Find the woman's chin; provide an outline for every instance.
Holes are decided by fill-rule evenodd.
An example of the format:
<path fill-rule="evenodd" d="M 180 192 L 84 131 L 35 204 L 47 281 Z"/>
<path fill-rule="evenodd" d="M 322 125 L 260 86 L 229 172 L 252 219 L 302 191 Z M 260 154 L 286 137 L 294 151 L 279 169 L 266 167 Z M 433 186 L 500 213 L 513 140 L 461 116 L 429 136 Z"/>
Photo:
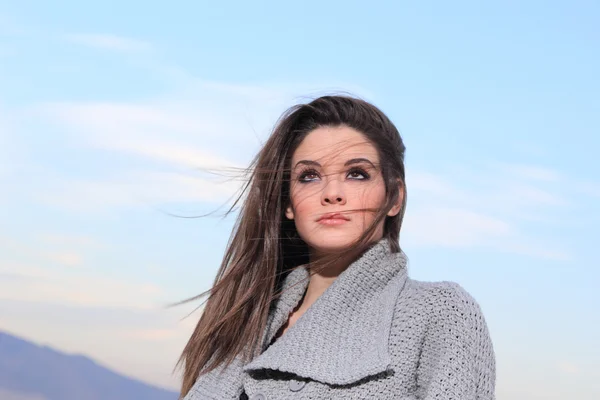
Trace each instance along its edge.
<path fill-rule="evenodd" d="M 342 235 L 337 236 L 331 235 L 331 236 L 319 238 L 315 238 L 309 245 L 316 253 L 321 254 L 329 254 L 343 252 L 351 249 L 358 239 L 358 237 L 340 236 Z"/>

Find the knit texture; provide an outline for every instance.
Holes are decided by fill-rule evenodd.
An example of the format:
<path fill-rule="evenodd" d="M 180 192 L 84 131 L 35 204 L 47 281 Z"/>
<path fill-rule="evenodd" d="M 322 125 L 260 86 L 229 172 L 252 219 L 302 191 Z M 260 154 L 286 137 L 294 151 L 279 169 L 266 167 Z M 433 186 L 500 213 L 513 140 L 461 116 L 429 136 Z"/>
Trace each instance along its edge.
<path fill-rule="evenodd" d="M 382 240 L 349 266 L 290 329 L 272 344 L 268 345 L 301 299 L 307 285 L 308 271 L 303 268 L 296 269 L 285 278 L 283 294 L 270 314 L 264 336 L 264 352 L 245 366 L 237 359 L 231 365 L 200 376 L 185 400 L 215 399 L 222 400 L 237 400 L 243 392 L 251 399 L 324 399 L 495 400 L 495 357 L 487 326 L 479 305 L 460 285 L 450 282 L 427 283 L 410 279 L 407 275 L 406 258 L 403 253 L 390 253 L 388 241 Z"/>

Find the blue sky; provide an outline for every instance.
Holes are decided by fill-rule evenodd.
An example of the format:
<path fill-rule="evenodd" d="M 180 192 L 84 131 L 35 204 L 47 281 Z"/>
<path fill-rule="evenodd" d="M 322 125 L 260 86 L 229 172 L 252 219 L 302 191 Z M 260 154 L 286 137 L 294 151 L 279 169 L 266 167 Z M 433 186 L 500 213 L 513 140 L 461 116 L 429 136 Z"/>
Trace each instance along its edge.
<path fill-rule="evenodd" d="M 346 91 L 374 102 L 397 124 L 407 145 L 408 210 L 401 242 L 410 259 L 410 275 L 419 280 L 456 280 L 474 295 L 485 311 L 497 354 L 499 399 L 597 399 L 600 395 L 600 331 L 597 248 L 600 231 L 600 164 L 597 159 L 600 126 L 600 56 L 598 52 L 600 7 L 595 1 L 509 1 L 484 5 L 476 1 L 422 2 L 242 2 L 42 1 L 0 2 L 0 328 L 72 352 L 84 353 L 117 370 L 163 386 L 175 387 L 177 380 L 170 373 L 198 315 L 183 320 L 191 306 L 165 310 L 163 305 L 194 295 L 210 287 L 233 223 L 233 218 L 180 219 L 168 215 L 198 215 L 218 208 L 239 185 L 201 172 L 201 168 L 243 167 L 250 161 L 277 118 L 290 105 L 327 93 Z"/>

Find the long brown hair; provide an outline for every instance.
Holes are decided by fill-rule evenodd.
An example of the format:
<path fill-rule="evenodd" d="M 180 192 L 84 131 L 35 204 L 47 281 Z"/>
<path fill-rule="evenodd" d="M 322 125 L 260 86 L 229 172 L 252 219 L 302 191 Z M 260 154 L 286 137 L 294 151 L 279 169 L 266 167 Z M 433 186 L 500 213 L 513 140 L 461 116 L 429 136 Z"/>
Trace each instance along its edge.
<path fill-rule="evenodd" d="M 387 202 L 377 213 L 375 220 L 359 240 L 353 251 L 341 256 L 355 258 L 368 247 L 368 239 L 380 223 L 384 221 L 384 238 L 388 239 L 394 252 L 400 251 L 398 240 L 406 203 L 404 157 L 405 147 L 397 129 L 382 111 L 366 101 L 348 96 L 324 96 L 305 104 L 299 104 L 287 110 L 278 121 L 271 135 L 251 164 L 249 178 L 234 206 L 240 203 L 240 211 L 222 262 L 211 290 L 186 301 L 194 300 L 208 293 L 208 298 L 198 324 L 183 351 L 178 364 L 184 366 L 181 396 L 186 396 L 200 373 L 206 373 L 221 365 L 227 365 L 239 356 L 248 361 L 260 353 L 270 307 L 280 293 L 280 284 L 291 269 L 308 263 L 309 250 L 296 231 L 294 222 L 285 218 L 284 211 L 290 200 L 290 166 L 293 153 L 308 133 L 320 127 L 348 126 L 362 133 L 377 148 L 380 158 L 380 165 L 386 188 Z M 385 215 L 398 201 L 402 201 L 401 211 L 393 217 Z"/>

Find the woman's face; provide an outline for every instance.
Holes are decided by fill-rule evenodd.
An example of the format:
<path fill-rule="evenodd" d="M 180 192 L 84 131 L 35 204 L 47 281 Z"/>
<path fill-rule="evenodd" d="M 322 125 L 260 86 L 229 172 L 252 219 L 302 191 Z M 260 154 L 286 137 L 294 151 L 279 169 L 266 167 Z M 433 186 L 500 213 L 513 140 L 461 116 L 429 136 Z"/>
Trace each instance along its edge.
<path fill-rule="evenodd" d="M 286 210 L 286 217 L 294 220 L 298 233 L 316 255 L 330 252 L 346 248 L 358 239 L 374 220 L 379 209 L 384 205 L 386 198 L 385 186 L 379 166 L 380 162 L 377 148 L 361 133 L 347 126 L 318 128 L 307 135 L 293 154 L 291 168 L 291 203 Z M 377 228 L 372 239 L 377 240 L 383 236 L 383 221 Z M 387 214 L 393 216 L 399 212 L 401 205 L 397 205 Z"/>

